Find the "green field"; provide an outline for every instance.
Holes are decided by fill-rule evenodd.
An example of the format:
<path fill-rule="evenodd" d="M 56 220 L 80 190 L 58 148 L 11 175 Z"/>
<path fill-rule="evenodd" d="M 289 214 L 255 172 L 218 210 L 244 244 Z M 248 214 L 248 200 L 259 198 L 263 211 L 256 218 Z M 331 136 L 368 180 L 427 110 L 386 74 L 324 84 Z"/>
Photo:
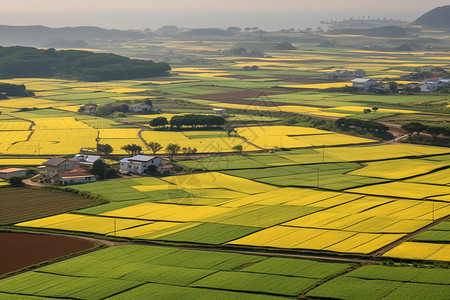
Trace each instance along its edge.
<path fill-rule="evenodd" d="M 310 287 L 318 283 L 324 278 L 338 274 L 349 268 L 349 264 L 326 263 L 295 259 L 272 259 L 268 257 L 206 251 L 180 250 L 173 248 L 142 246 L 118 246 L 85 255 L 2 280 L 0 284 L 0 293 L 9 297 L 32 296 L 86 299 L 129 299 L 143 295 L 148 296 L 190 299 L 200 297 L 204 298 L 229 297 L 235 299 L 267 299 L 288 296 L 297 296 Z M 278 271 L 284 264 L 295 265 L 295 271 L 288 274 Z M 268 266 L 274 266 L 274 271 L 265 271 Z"/>

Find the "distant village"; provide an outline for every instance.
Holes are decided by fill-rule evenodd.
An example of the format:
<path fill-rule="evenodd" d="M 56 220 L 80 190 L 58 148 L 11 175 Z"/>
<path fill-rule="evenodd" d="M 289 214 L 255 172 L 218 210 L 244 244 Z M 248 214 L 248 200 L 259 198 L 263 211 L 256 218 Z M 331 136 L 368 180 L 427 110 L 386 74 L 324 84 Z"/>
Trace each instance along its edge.
<path fill-rule="evenodd" d="M 379 81 L 369 78 L 364 78 L 367 73 L 363 70 L 359 69 L 354 71 L 342 70 L 337 70 L 323 74 L 321 78 L 324 80 L 334 81 L 338 81 L 340 82 L 349 80 L 354 88 L 355 88 L 359 91 L 366 92 L 383 93 L 392 92 L 393 88 L 390 85 L 391 82 L 396 82 L 396 80 L 391 80 L 387 82 Z M 450 87 L 450 78 L 445 78 L 441 77 L 444 70 L 439 68 L 426 75 L 422 75 L 425 79 L 420 83 L 418 82 L 419 78 L 416 73 L 402 74 L 398 80 L 399 81 L 403 81 L 395 86 L 395 91 L 401 93 L 409 91 L 432 92 L 438 91 L 440 89 L 446 87 Z M 405 83 L 410 80 L 412 82 Z"/>

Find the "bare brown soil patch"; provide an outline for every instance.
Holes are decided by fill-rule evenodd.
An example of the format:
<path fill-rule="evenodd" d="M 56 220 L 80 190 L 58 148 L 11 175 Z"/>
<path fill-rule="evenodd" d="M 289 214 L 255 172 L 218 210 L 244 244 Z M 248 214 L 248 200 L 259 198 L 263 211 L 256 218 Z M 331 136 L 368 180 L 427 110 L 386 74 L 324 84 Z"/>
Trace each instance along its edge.
<path fill-rule="evenodd" d="M 0 276 L 18 270 L 37 264 L 82 251 L 94 248 L 95 244 L 92 242 L 76 238 L 60 236 L 37 234 L 0 232 L 1 247 L 0 248 Z"/>
<path fill-rule="evenodd" d="M 22 188 L 2 187 L 0 190 L 0 224 L 11 224 L 32 219 L 43 217 L 66 212 L 95 205 L 100 204 L 100 201 L 77 196 L 66 192 L 54 191 L 31 188 Z"/>

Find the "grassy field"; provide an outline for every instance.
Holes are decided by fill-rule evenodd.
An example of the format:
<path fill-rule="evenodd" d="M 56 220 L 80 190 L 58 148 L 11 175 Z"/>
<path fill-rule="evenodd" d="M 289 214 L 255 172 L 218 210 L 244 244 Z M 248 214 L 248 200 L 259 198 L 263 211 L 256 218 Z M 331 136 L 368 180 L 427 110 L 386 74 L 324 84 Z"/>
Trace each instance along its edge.
<path fill-rule="evenodd" d="M 409 267 L 366 266 L 347 274 L 336 278 L 310 291 L 307 295 L 312 297 L 325 298 L 354 299 L 359 299 L 362 297 L 365 299 L 405 299 L 420 298 L 447 299 L 450 295 L 449 291 L 448 270 L 444 269 L 425 269 Z"/>
<path fill-rule="evenodd" d="M 302 259 L 283 258 L 192 250 L 181 250 L 174 248 L 129 245 L 113 247 L 47 266 L 2 280 L 0 284 L 0 294 L 8 299 L 36 297 L 94 299 L 125 299 L 147 297 L 192 299 L 197 298 L 268 299 L 288 299 L 307 293 L 308 297 L 351 299 L 359 299 L 363 294 L 365 299 L 396 299 L 400 297 L 416 298 L 429 296 L 435 299 L 448 299 L 449 273 L 448 269 L 403 267 L 392 267 L 377 265 L 369 265 L 352 270 L 356 265 L 341 263 L 322 262 Z M 324 283 L 324 279 L 332 279 Z M 22 284 L 25 280 L 27 285 Z"/>
<path fill-rule="evenodd" d="M 110 299 L 128 299 L 150 294 L 156 297 L 171 297 L 179 296 L 186 299 L 194 297 L 230 297 L 234 299 L 257 299 L 296 296 L 323 279 L 341 273 L 351 266 L 347 264 L 327 263 L 294 259 L 275 259 L 258 256 L 225 253 L 182 250 L 158 247 L 134 246 L 121 246 L 95 252 L 81 257 L 45 267 L 4 280 L 0 284 L 0 292 L 12 295 L 31 295 L 45 297 L 73 297 L 81 299 L 97 299 L 114 296 Z M 26 280 L 27 286 L 16 285 Z M 289 264 L 291 269 L 282 267 Z"/>

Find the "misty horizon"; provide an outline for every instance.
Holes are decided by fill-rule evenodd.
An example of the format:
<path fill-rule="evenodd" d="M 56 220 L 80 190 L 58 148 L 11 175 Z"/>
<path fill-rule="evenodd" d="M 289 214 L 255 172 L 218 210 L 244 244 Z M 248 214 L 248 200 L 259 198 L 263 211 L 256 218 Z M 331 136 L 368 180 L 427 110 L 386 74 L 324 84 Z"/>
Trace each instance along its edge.
<path fill-rule="evenodd" d="M 302 29 L 309 27 L 313 28 L 321 26 L 320 21 L 338 20 L 363 17 L 395 19 L 411 22 L 427 11 L 378 11 L 354 10 L 352 11 L 254 11 L 219 11 L 203 11 L 197 12 L 189 11 L 185 12 L 175 11 L 147 11 L 137 12 L 127 11 L 123 12 L 113 11 L 105 11 L 99 12 L 95 11 L 78 13 L 64 11 L 56 12 L 41 12 L 37 13 L 27 12 L 0 12 L 0 24 L 5 25 L 18 26 L 39 25 L 56 27 L 96 26 L 109 29 L 118 29 L 127 30 L 131 29 L 142 30 L 148 28 L 155 30 L 166 25 L 172 25 L 182 28 L 204 28 L 211 27 L 226 28 L 230 26 L 247 27 L 258 27 L 263 30 L 272 31 L 291 28 Z"/>

